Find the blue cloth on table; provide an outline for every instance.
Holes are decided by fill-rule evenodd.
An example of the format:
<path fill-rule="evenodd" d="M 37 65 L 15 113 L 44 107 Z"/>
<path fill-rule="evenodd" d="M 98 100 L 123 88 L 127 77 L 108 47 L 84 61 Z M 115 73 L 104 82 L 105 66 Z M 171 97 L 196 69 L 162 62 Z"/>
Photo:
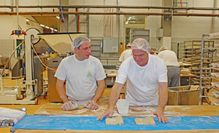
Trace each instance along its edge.
<path fill-rule="evenodd" d="M 35 115 L 27 115 L 21 120 L 16 124 L 12 127 L 16 130 L 16 129 L 37 130 L 200 130 L 215 129 L 219 129 L 219 116 L 176 116 L 168 117 L 169 121 L 168 123 L 160 123 L 156 117 L 154 119 L 156 124 L 154 125 L 136 125 L 135 122 L 135 118 L 137 117 L 123 117 L 124 124 L 122 125 L 106 125 L 105 123 L 105 119 L 98 121 L 96 117 L 94 116 L 55 116 Z"/>

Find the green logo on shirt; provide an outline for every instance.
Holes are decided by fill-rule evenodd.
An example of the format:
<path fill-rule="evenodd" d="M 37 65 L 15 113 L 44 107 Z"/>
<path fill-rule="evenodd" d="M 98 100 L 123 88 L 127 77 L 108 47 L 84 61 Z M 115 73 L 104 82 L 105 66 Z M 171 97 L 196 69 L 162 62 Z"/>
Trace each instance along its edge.
<path fill-rule="evenodd" d="M 88 77 L 92 77 L 92 74 L 89 70 L 87 76 Z"/>

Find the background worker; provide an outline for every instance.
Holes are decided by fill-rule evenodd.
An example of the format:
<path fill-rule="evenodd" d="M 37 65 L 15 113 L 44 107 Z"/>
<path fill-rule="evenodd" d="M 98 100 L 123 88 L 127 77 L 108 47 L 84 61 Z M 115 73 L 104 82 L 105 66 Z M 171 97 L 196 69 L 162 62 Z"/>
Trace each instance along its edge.
<path fill-rule="evenodd" d="M 175 87 L 180 85 L 180 69 L 179 65 L 180 66 L 178 62 L 176 53 L 174 51 L 170 50 L 169 50 L 165 47 L 164 46 L 160 48 L 158 55 L 165 63 L 167 67 L 168 83 L 168 87 Z"/>
<path fill-rule="evenodd" d="M 98 117 L 99 120 L 106 116 L 112 116 L 114 109 L 114 107 L 117 101 L 122 88 L 126 81 L 126 98 L 129 102 L 130 106 L 144 106 L 157 105 L 157 109 L 156 114 L 159 121 L 163 122 L 167 122 L 167 118 L 164 115 L 164 111 L 167 101 L 168 97 L 167 82 L 167 71 L 166 67 L 164 63 L 160 58 L 155 55 L 149 55 L 150 49 L 149 44 L 147 40 L 140 38 L 138 38 L 133 41 L 132 46 L 132 53 L 133 57 L 131 57 L 124 61 L 119 68 L 115 83 L 111 91 L 108 108 L 103 114 Z"/>
<path fill-rule="evenodd" d="M 88 108 L 93 110 L 98 108 L 97 100 L 101 97 L 105 87 L 105 83 L 104 78 L 106 77 L 103 66 L 99 60 L 91 55 L 91 46 L 90 41 L 88 38 L 84 37 L 79 37 L 74 39 L 73 44 L 73 50 L 75 54 L 67 57 L 63 59 L 59 65 L 57 70 L 55 74 L 55 76 L 57 79 L 56 86 L 58 93 L 60 97 L 64 103 L 62 106 L 63 111 L 64 110 L 71 110 L 76 108 L 80 105 L 88 107 Z M 65 85 L 65 81 L 66 83 L 66 88 Z"/>
<path fill-rule="evenodd" d="M 129 43 L 125 46 L 127 46 L 127 49 L 123 51 L 121 55 L 120 54 L 119 62 L 121 63 L 122 62 L 132 55 L 131 44 Z"/>
<path fill-rule="evenodd" d="M 156 48 L 151 48 L 150 53 L 152 55 L 157 55 L 157 52 Z"/>

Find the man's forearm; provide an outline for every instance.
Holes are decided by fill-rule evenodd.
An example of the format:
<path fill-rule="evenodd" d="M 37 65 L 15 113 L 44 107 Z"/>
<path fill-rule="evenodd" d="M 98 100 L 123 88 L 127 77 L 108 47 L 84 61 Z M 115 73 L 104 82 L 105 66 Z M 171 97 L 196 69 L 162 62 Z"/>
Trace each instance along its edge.
<path fill-rule="evenodd" d="M 111 109 L 113 109 L 115 105 L 118 98 L 119 98 L 120 92 L 123 86 L 122 84 L 115 83 L 113 87 L 112 88 L 110 95 L 108 108 Z"/>
<path fill-rule="evenodd" d="M 61 98 L 63 102 L 67 102 L 68 101 L 68 97 L 65 95 L 60 95 L 60 99 Z"/>
<path fill-rule="evenodd" d="M 59 80 L 57 80 L 56 87 L 56 89 L 58 93 L 60 98 L 61 98 L 63 102 L 67 102 L 68 100 L 68 98 L 66 94 L 64 82 Z"/>
<path fill-rule="evenodd" d="M 158 109 L 162 109 L 160 110 L 164 111 L 166 105 L 168 100 L 168 90 L 167 83 L 161 83 L 159 86 L 159 98 Z"/>
<path fill-rule="evenodd" d="M 160 99 L 159 97 L 159 102 L 158 107 L 163 108 L 164 109 L 167 103 L 167 97 L 169 97 L 165 94 L 161 94 Z M 167 96 L 164 96 L 165 95 Z"/>
<path fill-rule="evenodd" d="M 160 102 L 158 106 L 158 109 L 162 111 L 163 112 L 164 112 L 166 104 Z"/>
<path fill-rule="evenodd" d="M 98 85 L 95 96 L 94 96 L 92 100 L 95 102 L 97 102 L 102 95 L 104 91 L 105 87 L 105 81 L 103 80 L 99 81 L 98 80 Z"/>

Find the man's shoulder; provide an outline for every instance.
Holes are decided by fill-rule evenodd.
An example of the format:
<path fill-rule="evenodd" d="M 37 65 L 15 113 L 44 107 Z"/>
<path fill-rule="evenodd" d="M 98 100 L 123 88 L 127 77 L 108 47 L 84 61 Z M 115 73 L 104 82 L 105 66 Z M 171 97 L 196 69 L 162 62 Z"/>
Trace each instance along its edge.
<path fill-rule="evenodd" d="M 66 57 L 61 61 L 66 62 L 68 62 L 70 59 L 71 61 L 74 55 L 71 55 Z"/>
<path fill-rule="evenodd" d="M 131 66 L 134 65 L 135 65 L 134 60 L 132 56 L 129 57 L 122 62 L 121 65 L 125 66 L 126 67 L 127 67 L 131 65 Z"/>
<path fill-rule="evenodd" d="M 99 59 L 98 58 L 91 55 L 89 58 L 91 60 L 98 60 L 99 62 Z"/>
<path fill-rule="evenodd" d="M 100 61 L 97 57 L 91 56 L 89 58 L 90 61 L 96 63 L 100 62 Z"/>

